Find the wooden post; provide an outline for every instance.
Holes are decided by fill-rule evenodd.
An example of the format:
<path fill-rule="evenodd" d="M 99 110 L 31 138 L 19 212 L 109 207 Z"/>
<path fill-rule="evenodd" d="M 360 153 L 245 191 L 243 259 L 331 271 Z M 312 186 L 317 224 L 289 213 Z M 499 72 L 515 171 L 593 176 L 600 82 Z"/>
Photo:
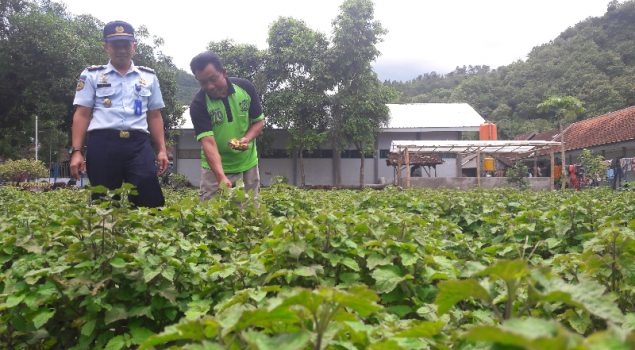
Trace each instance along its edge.
<path fill-rule="evenodd" d="M 480 150 L 478 151 L 477 152 L 476 158 L 477 174 L 477 187 L 481 188 L 481 158 L 481 154 Z"/>
<path fill-rule="evenodd" d="M 394 165 L 393 168 L 393 185 L 397 186 L 398 185 L 397 178 L 397 166 L 399 165 Z"/>
<path fill-rule="evenodd" d="M 407 146 L 405 149 L 405 153 L 404 158 L 405 156 L 406 170 L 406 187 L 409 188 L 410 186 L 410 165 L 409 152 Z"/>
<path fill-rule="evenodd" d="M 402 155 L 399 151 L 398 153 L 397 165 L 396 170 L 396 177 L 397 185 L 399 186 L 403 186 L 401 179 L 401 175 L 402 159 Z"/>
<path fill-rule="evenodd" d="M 554 190 L 555 188 L 555 174 L 554 170 L 555 164 L 555 158 L 553 148 L 550 148 L 550 161 L 551 177 L 550 184 L 551 190 Z"/>
<path fill-rule="evenodd" d="M 537 157 L 537 152 L 535 151 L 534 150 L 533 167 L 533 177 L 538 177 Z"/>

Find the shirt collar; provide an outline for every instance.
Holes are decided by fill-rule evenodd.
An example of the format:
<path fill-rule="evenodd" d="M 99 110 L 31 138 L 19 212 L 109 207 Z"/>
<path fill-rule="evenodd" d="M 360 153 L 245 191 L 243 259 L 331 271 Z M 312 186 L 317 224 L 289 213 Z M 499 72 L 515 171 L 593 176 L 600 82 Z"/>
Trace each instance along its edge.
<path fill-rule="evenodd" d="M 109 61 L 106 67 L 106 72 L 105 70 L 104 74 L 107 74 L 111 72 L 115 72 L 118 73 L 114 66 L 112 65 L 111 61 Z M 139 74 L 141 74 L 140 73 L 137 67 L 135 66 L 134 61 L 131 61 L 131 66 L 130 66 L 128 71 L 127 71 L 126 75 L 132 73 L 130 72 L 135 72 Z"/>
<path fill-rule="evenodd" d="M 234 86 L 228 77 L 226 79 L 228 90 L 227 96 L 225 97 L 223 98 L 228 98 L 231 95 L 235 93 L 235 89 Z M 224 99 L 222 98 L 214 98 L 210 96 L 206 93 L 204 93 L 206 97 L 210 99 L 211 100 L 219 100 Z"/>

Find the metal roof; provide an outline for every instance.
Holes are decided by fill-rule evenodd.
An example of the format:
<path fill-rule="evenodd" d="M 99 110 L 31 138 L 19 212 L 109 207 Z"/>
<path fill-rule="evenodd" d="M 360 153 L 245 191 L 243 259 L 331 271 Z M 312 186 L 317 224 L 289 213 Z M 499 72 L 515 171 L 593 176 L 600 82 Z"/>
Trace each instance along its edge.
<path fill-rule="evenodd" d="M 381 131 L 390 132 L 397 132 L 412 131 L 416 132 L 425 131 L 479 131 L 479 126 L 486 121 L 467 103 L 414 103 L 412 104 L 387 104 L 390 110 L 390 120 L 386 128 Z"/>
<path fill-rule="evenodd" d="M 391 143 L 391 152 L 403 152 L 406 148 L 410 152 L 439 153 L 473 153 L 477 152 L 488 153 L 528 153 L 551 149 L 556 146 L 560 146 L 560 142 L 550 141 L 544 141 L 490 140 L 486 141 L 466 140 L 433 141 L 427 140 L 415 140 L 409 141 L 405 140 L 396 140 Z"/>

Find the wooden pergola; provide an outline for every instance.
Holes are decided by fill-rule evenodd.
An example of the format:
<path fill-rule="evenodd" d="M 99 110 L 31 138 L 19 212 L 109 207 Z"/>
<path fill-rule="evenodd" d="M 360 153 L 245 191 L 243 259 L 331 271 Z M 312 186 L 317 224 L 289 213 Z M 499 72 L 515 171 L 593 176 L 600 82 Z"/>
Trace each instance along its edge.
<path fill-rule="evenodd" d="M 392 141 L 390 152 L 398 154 L 398 170 L 404 164 L 408 170 L 411 164 L 410 158 L 412 154 L 428 154 L 451 153 L 465 155 L 476 154 L 477 174 L 477 184 L 480 188 L 481 158 L 482 154 L 513 154 L 520 158 L 534 157 L 534 163 L 537 163 L 537 156 L 541 153 L 549 153 L 551 165 L 551 189 L 553 189 L 555 181 L 554 174 L 554 163 L 555 161 L 554 152 L 560 146 L 560 142 L 553 141 L 531 140 L 514 141 L 498 140 L 476 141 L 478 140 L 459 140 L 437 141 L 424 140 L 404 141 Z M 406 187 L 410 187 L 410 172 L 406 170 L 406 175 L 405 179 Z M 401 171 L 397 171 L 397 176 L 395 179 L 399 184 L 401 181 Z M 399 161 L 402 160 L 403 164 Z"/>
<path fill-rule="evenodd" d="M 432 169 L 434 169 L 434 175 L 436 178 L 436 166 L 444 163 L 444 162 L 439 154 L 429 154 L 418 152 L 408 152 L 408 159 L 411 166 L 421 166 L 424 171 L 431 177 Z M 386 162 L 387 166 L 392 166 L 395 170 L 395 178 L 398 172 L 406 165 L 404 153 L 389 153 Z"/>

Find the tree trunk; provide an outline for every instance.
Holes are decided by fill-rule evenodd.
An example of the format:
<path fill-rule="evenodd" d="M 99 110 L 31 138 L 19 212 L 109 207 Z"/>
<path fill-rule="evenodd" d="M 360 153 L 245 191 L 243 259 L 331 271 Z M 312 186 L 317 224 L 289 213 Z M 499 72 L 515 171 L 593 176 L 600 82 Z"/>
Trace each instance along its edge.
<path fill-rule="evenodd" d="M 303 148 L 300 148 L 299 151 L 299 163 L 300 171 L 301 187 L 305 187 L 305 176 L 303 158 Z"/>
<path fill-rule="evenodd" d="M 363 188 L 364 186 L 364 174 L 365 156 L 363 150 L 363 144 L 361 145 L 359 145 L 358 149 L 360 153 L 360 173 L 359 184 L 360 188 Z"/>
<path fill-rule="evenodd" d="M 333 138 L 332 141 L 333 156 L 334 174 L 334 185 L 336 186 L 340 186 L 341 184 L 341 153 L 338 146 L 336 140 L 335 142 L 335 138 Z"/>

